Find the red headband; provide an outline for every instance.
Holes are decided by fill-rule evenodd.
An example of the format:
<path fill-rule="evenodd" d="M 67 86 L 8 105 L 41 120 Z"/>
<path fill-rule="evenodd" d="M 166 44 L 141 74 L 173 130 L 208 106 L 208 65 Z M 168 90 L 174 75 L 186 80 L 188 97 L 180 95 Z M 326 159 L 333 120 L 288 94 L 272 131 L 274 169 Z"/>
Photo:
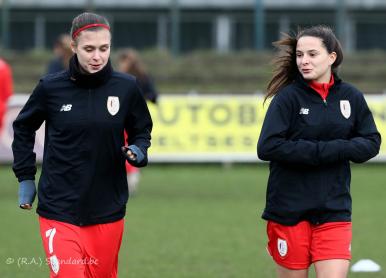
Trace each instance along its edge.
<path fill-rule="evenodd" d="M 74 39 L 78 36 L 81 31 L 91 28 L 96 27 L 102 27 L 108 30 L 110 30 L 110 27 L 108 25 L 101 23 L 96 23 L 92 24 L 86 25 L 80 28 L 75 32 L 72 35 L 72 39 Z"/>

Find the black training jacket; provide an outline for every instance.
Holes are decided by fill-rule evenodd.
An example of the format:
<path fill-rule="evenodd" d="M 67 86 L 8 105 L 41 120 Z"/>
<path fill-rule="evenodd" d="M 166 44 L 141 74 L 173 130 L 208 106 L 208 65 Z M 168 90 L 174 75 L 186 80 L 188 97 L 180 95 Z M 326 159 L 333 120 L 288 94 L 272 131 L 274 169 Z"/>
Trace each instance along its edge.
<path fill-rule="evenodd" d="M 285 87 L 273 98 L 265 117 L 257 147 L 258 157 L 263 160 L 270 161 L 270 172 L 266 197 L 266 206 L 262 216 L 265 220 L 271 220 L 286 225 L 293 225 L 303 220 L 309 221 L 314 224 L 339 221 L 351 221 L 351 207 L 350 184 L 351 174 L 349 161 L 361 163 L 370 159 L 378 154 L 381 142 L 381 137 L 377 130 L 372 114 L 369 109 L 362 93 L 352 86 L 343 82 L 337 77 L 325 103 L 318 93 L 309 87 L 302 77 L 298 76 L 293 83 Z"/>
<path fill-rule="evenodd" d="M 147 150 L 150 145 L 152 122 L 147 106 L 134 77 L 113 71 L 109 62 L 100 72 L 84 76 L 80 71 L 75 55 L 71 61 L 69 70 L 44 77 L 39 83 L 13 124 L 14 132 L 14 140 L 12 146 L 14 157 L 13 169 L 18 180 L 34 180 L 36 172 L 34 146 L 35 132 L 45 120 L 45 138 L 42 171 L 38 188 L 38 214 L 46 218 L 65 222 L 80 226 L 112 222 L 124 218 L 128 193 L 124 157 L 121 150 L 121 146 L 134 144 L 140 148 L 145 155 L 144 161 L 133 165 L 139 167 L 147 165 Z M 128 134 L 128 140 L 124 143 L 124 129 Z"/>

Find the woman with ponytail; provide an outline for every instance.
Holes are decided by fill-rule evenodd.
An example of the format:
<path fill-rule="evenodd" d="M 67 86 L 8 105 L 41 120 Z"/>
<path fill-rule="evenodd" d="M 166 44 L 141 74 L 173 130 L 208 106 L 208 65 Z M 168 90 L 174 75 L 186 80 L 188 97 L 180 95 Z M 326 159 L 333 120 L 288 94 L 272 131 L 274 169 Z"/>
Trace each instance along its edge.
<path fill-rule="evenodd" d="M 276 68 L 272 79 L 268 85 L 266 100 L 272 97 L 263 125 L 257 147 L 258 158 L 270 162 L 270 172 L 266 197 L 266 204 L 262 217 L 267 220 L 268 250 L 277 265 L 277 277 L 307 278 L 310 265 L 314 264 L 317 278 L 342 278 L 347 277 L 351 255 L 351 240 L 352 236 L 350 183 L 351 177 L 350 162 L 362 163 L 378 155 L 381 140 L 372 115 L 361 92 L 351 85 L 342 81 L 338 75 L 338 68 L 343 60 L 343 53 L 339 42 L 330 28 L 323 26 L 314 26 L 299 31 L 295 36 L 287 36 L 274 44 L 280 51 L 275 60 Z"/>

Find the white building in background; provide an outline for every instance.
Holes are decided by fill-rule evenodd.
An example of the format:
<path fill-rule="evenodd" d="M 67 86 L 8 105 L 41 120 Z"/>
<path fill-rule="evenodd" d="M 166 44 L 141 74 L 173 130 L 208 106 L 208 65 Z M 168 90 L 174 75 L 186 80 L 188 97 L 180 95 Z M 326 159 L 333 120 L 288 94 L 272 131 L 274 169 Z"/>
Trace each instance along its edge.
<path fill-rule="evenodd" d="M 0 0 L 4 9 L 4 2 L 8 1 L 9 5 L 7 11 L 9 21 L 7 25 L 8 31 L 6 35 L 9 47 L 13 49 L 50 48 L 58 34 L 69 31 L 71 21 L 74 16 L 86 9 L 92 9 L 109 17 L 114 33 L 113 43 L 116 48 L 131 46 L 141 49 L 148 48 L 172 48 L 174 43 L 173 26 L 174 26 L 173 7 L 178 9 L 179 26 L 178 47 L 181 52 L 203 49 L 214 49 L 223 52 L 255 48 L 257 30 L 262 36 L 263 47 L 269 49 L 272 42 L 278 39 L 281 33 L 296 30 L 298 26 L 304 26 L 316 24 L 324 24 L 335 27 L 346 50 L 379 49 L 386 49 L 386 0 L 225 0 L 65 0 Z M 263 18 L 257 17 L 256 9 L 258 1 L 261 1 Z M 0 15 L 4 17 L 4 10 Z"/>

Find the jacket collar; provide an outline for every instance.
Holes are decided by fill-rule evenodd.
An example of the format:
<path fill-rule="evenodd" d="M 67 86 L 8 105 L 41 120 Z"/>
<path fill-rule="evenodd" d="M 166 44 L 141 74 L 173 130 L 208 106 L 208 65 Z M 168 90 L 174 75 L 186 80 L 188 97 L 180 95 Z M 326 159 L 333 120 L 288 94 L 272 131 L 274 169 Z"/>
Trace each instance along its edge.
<path fill-rule="evenodd" d="M 71 80 L 77 85 L 81 87 L 90 88 L 95 88 L 100 86 L 107 82 L 110 78 L 113 70 L 111 64 L 110 59 L 108 62 L 105 67 L 104 67 L 99 71 L 95 73 L 90 74 L 86 74 L 81 71 L 79 63 L 76 54 L 70 59 L 69 66 L 69 71 Z"/>
<path fill-rule="evenodd" d="M 324 100 L 326 99 L 330 91 L 330 89 L 334 84 L 334 76 L 333 73 L 330 77 L 330 82 L 328 83 L 320 83 L 313 80 L 312 80 L 308 82 L 309 86 L 317 92 L 322 98 Z"/>
<path fill-rule="evenodd" d="M 296 78 L 295 76 L 294 82 L 298 84 L 302 87 L 306 89 L 310 89 L 311 88 L 308 81 L 304 79 L 302 75 L 299 73 L 297 73 Z M 331 87 L 331 89 L 335 88 L 338 84 L 339 85 L 342 81 L 336 73 L 333 73 L 334 84 Z"/>

